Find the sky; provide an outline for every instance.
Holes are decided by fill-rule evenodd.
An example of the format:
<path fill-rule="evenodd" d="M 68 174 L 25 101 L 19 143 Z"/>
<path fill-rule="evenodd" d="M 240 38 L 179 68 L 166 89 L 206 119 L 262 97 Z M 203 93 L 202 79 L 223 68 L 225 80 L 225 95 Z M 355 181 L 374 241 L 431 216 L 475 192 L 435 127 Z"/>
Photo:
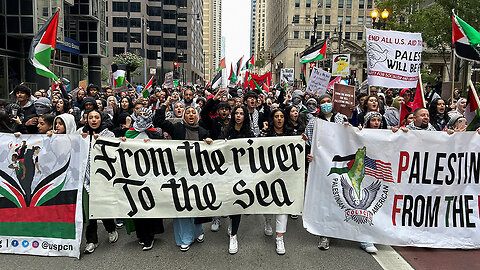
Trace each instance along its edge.
<path fill-rule="evenodd" d="M 247 61 L 250 56 L 250 14 L 251 0 L 222 0 L 222 34 L 226 39 L 226 47 L 225 52 L 227 69 L 229 73 L 231 62 L 235 66 L 236 62 L 244 55 L 243 64 Z"/>

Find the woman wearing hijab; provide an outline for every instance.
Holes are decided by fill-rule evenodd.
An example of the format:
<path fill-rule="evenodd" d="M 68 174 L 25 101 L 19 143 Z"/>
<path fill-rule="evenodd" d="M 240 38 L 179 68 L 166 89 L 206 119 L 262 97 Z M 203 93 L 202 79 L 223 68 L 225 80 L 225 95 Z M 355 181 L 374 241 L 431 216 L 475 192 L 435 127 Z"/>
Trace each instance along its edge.
<path fill-rule="evenodd" d="M 228 140 L 242 138 L 250 138 L 254 137 L 253 133 L 250 128 L 250 118 L 244 116 L 248 115 L 247 108 L 243 105 L 234 107 L 232 113 L 227 126 L 222 135 L 219 136 L 220 139 L 224 139 Z M 229 254 L 236 254 L 238 251 L 238 243 L 237 234 L 241 218 L 241 215 L 230 215 L 231 222 L 231 226 L 229 226 L 229 234 L 230 238 L 229 245 Z"/>
<path fill-rule="evenodd" d="M 87 117 L 85 126 L 77 131 L 79 133 L 85 138 L 89 138 L 90 142 L 94 139 L 98 139 L 98 136 L 110 137 L 114 137 L 114 134 L 106 128 L 101 112 L 97 110 L 91 110 L 86 115 Z M 89 254 L 93 253 L 98 245 L 97 224 L 97 220 L 88 220 L 88 224 L 86 228 L 86 246 L 84 252 L 85 254 Z M 109 235 L 109 242 L 114 244 L 118 239 L 118 234 L 115 223 L 113 219 L 105 219 L 101 221 Z M 88 212 L 88 196 L 90 185 L 90 151 L 87 164 L 84 184 L 85 190 L 84 195 L 84 211 Z M 86 213 L 85 218 L 89 217 L 88 213 Z"/>
<path fill-rule="evenodd" d="M 463 98 L 459 98 L 456 104 L 456 109 L 449 112 L 448 113 L 448 117 L 451 118 L 456 115 L 458 115 L 463 116 L 465 112 L 466 105 L 467 99 Z"/>
<path fill-rule="evenodd" d="M 154 126 L 159 127 L 171 136 L 173 140 L 204 141 L 209 144 L 213 141 L 210 139 L 208 131 L 198 124 L 198 114 L 196 109 L 192 107 L 186 107 L 183 113 L 182 121 L 174 124 L 165 119 L 165 113 L 167 105 L 171 106 L 171 98 L 167 99 L 167 104 L 163 104 L 160 109 L 157 110 L 154 117 Z M 174 233 L 177 246 L 180 246 L 180 250 L 185 252 L 189 250 L 190 246 L 195 240 L 200 243 L 203 242 L 205 237 L 202 224 L 196 224 L 195 219 L 193 218 L 177 218 L 173 220 L 174 222 Z"/>
<path fill-rule="evenodd" d="M 126 139 L 143 139 L 145 143 L 146 143 L 152 139 L 162 139 L 163 137 L 160 132 L 153 128 L 153 113 L 151 109 L 145 108 L 139 108 L 136 113 L 136 120 L 133 125 L 133 127 L 126 131 L 125 136 L 121 141 L 126 141 Z M 135 230 L 140 243 L 142 244 L 144 252 L 153 248 L 155 234 L 164 233 L 163 220 L 161 219 L 147 218 L 149 219 L 133 219 L 134 227 L 127 225 L 127 229 L 129 232 Z M 124 223 L 128 224 L 128 220 Z"/>
<path fill-rule="evenodd" d="M 290 135 L 301 135 L 305 130 L 305 118 L 300 114 L 299 113 L 298 108 L 294 106 L 288 106 L 285 112 L 286 113 L 286 117 L 285 124 L 286 133 Z"/>
<path fill-rule="evenodd" d="M 401 105 L 404 101 L 404 97 L 398 96 L 393 99 L 392 106 L 387 108 L 385 112 L 384 117 L 386 124 L 387 128 L 390 128 L 395 126 L 399 126 L 400 122 L 399 120 L 400 116 L 400 111 Z"/>
<path fill-rule="evenodd" d="M 441 98 L 437 98 L 432 101 L 428 110 L 429 110 L 430 122 L 437 131 L 443 131 L 447 124 L 449 120 L 448 113 L 447 115 L 445 100 Z"/>

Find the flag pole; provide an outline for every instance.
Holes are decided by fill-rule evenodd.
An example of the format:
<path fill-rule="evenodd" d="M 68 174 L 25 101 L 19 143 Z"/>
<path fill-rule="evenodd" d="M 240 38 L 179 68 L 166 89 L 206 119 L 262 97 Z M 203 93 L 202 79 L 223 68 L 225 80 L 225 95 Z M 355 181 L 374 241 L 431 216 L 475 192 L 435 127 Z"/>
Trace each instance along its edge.
<path fill-rule="evenodd" d="M 419 69 L 418 73 L 418 77 L 420 89 L 422 97 L 421 96 L 422 100 L 422 103 L 423 107 L 426 107 L 425 100 L 425 96 L 423 87 L 423 83 L 421 77 L 421 72 Z"/>
<path fill-rule="evenodd" d="M 53 53 L 52 70 L 54 74 L 55 72 L 55 67 L 56 49 L 56 41 L 58 33 L 58 23 L 57 25 L 57 30 L 55 32 L 55 50 L 54 48 Z M 53 89 L 54 81 L 52 77 L 51 79 L 51 84 L 50 99 L 52 99 L 53 95 Z M 60 11 L 60 7 L 57 7 L 57 9 L 56 13 L 59 13 Z"/>
<path fill-rule="evenodd" d="M 476 91 L 475 87 L 472 81 L 470 80 L 472 79 L 468 79 L 468 84 L 471 88 L 474 96 L 476 100 L 477 104 L 480 104 L 479 98 Z"/>
<path fill-rule="evenodd" d="M 455 56 L 455 52 L 453 47 L 452 49 L 452 64 L 451 71 L 452 77 L 451 75 L 452 80 L 451 91 L 451 95 L 450 99 L 452 103 L 453 102 L 454 92 L 455 74 L 455 63 L 456 61 Z"/>

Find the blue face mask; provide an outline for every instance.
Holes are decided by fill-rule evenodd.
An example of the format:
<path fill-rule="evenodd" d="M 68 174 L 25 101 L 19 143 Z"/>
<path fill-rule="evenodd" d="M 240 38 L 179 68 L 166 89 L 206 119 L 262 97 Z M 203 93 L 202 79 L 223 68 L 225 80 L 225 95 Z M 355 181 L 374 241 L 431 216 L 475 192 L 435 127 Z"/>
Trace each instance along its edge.
<path fill-rule="evenodd" d="M 323 114 L 329 114 L 332 110 L 333 108 L 333 104 L 331 103 L 325 103 L 320 105 L 320 109 Z"/>

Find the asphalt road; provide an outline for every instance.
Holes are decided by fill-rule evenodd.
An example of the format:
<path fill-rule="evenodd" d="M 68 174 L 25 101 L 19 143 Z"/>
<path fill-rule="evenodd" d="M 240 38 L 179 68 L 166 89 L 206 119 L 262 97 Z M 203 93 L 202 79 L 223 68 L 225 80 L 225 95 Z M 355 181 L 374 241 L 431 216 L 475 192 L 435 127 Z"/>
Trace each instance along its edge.
<path fill-rule="evenodd" d="M 99 224 L 99 232 L 100 245 L 93 254 L 86 255 L 82 254 L 80 260 L 62 257 L 42 257 L 36 256 L 0 254 L 0 269 L 103 269 L 247 269 L 251 268 L 260 269 L 364 269 L 372 270 L 382 269 L 375 259 L 360 248 L 359 243 L 335 239 L 331 242 L 329 251 L 322 251 L 317 248 L 318 237 L 310 234 L 303 228 L 301 217 L 295 221 L 289 218 L 287 232 L 284 237 L 286 249 L 286 254 L 282 256 L 277 255 L 275 249 L 275 236 L 265 236 L 263 232 L 263 217 L 256 215 L 243 215 L 238 234 L 239 248 L 238 254 L 232 255 L 228 254 L 228 237 L 226 232 L 228 224 L 228 218 L 221 218 L 222 223 L 220 231 L 215 233 L 210 231 L 210 223 L 205 224 L 206 242 L 193 244 L 188 252 L 181 252 L 174 241 L 172 220 L 164 220 L 165 233 L 156 236 L 154 248 L 149 251 L 143 251 L 134 234 L 128 236 L 124 229 L 120 229 L 118 243 L 108 244 L 108 236 L 103 227 Z M 86 244 L 82 243 L 82 251 Z"/>

